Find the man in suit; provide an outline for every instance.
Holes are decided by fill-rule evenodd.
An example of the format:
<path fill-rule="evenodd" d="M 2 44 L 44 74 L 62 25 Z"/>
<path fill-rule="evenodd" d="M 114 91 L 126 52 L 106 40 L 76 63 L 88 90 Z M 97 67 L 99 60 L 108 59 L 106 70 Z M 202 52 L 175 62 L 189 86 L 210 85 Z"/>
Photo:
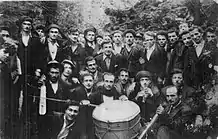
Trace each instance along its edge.
<path fill-rule="evenodd" d="M 163 48 L 162 48 L 156 43 L 155 42 L 155 34 L 152 32 L 149 31 L 144 34 L 144 41 L 145 41 L 144 45 L 146 45 L 144 49 L 141 52 L 141 57 L 137 60 L 140 62 L 141 70 L 145 70 L 151 72 L 153 75 L 157 80 L 154 80 L 159 82 L 163 81 L 165 74 L 166 67 L 167 57 L 166 53 Z"/>
<path fill-rule="evenodd" d="M 182 98 L 181 93 L 177 88 L 176 86 L 168 86 L 165 93 L 165 97 L 168 103 L 168 104 L 165 109 L 161 104 L 159 107 L 158 106 L 156 113 L 159 114 L 158 125 L 159 123 L 159 125 L 157 133 L 157 139 L 173 139 L 177 138 L 178 139 L 186 139 L 187 137 L 187 131 L 184 129 L 186 128 L 185 125 L 191 121 L 192 112 L 190 107 L 185 104 L 181 99 Z"/>
<path fill-rule="evenodd" d="M 115 72 L 118 67 L 117 58 L 113 53 L 113 51 L 112 53 L 113 47 L 111 42 L 104 42 L 100 45 L 102 46 L 103 53 L 97 56 L 96 55 L 96 59 L 95 57 L 98 66 L 101 67 L 101 71 L 104 72 L 116 73 Z"/>
<path fill-rule="evenodd" d="M 50 134 L 50 138 L 53 139 L 86 139 L 85 135 L 83 131 L 82 124 L 83 126 L 83 121 L 82 121 L 79 119 L 80 115 L 80 107 L 79 103 L 72 101 L 71 101 L 67 103 L 64 110 L 64 113 L 56 113 L 52 118 L 52 133 Z"/>

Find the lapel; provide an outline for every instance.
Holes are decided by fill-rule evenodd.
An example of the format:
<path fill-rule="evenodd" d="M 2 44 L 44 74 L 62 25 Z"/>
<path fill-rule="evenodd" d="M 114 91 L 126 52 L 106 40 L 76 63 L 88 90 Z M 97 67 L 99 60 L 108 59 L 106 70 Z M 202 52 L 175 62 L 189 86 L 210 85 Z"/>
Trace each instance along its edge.
<path fill-rule="evenodd" d="M 158 53 L 158 48 L 156 44 L 155 45 L 154 51 L 151 53 L 150 60 L 148 61 L 150 61 L 154 58 L 156 58 L 156 54 Z M 146 57 L 147 59 L 147 56 Z"/>

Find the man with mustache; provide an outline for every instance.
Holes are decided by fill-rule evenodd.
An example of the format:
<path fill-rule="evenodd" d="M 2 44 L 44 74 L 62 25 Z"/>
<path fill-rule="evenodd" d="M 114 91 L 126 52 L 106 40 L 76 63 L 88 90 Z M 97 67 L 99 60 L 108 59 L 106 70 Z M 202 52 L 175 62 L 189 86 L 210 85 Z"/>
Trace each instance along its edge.
<path fill-rule="evenodd" d="M 40 96 L 44 96 L 42 95 L 45 94 L 45 97 L 48 98 L 57 99 L 61 99 L 62 101 L 64 94 L 64 90 L 62 85 L 59 79 L 60 79 L 60 73 L 61 65 L 56 61 L 50 61 L 47 65 L 47 77 L 42 77 L 40 80 L 41 86 L 42 84 L 40 91 Z M 42 138 L 46 139 L 49 138 L 50 133 L 52 126 L 52 118 L 54 114 L 54 112 L 61 112 L 63 107 L 63 103 L 56 101 L 49 100 L 45 100 L 45 104 L 44 106 L 43 99 L 40 99 L 39 104 L 39 115 L 40 113 L 39 120 L 39 137 Z M 41 113 L 41 111 L 44 111 L 44 113 Z"/>
<path fill-rule="evenodd" d="M 71 101 L 67 103 L 64 110 L 64 113 L 56 113 L 52 118 L 52 132 L 50 138 L 53 139 L 85 139 L 85 136 L 81 125 L 84 122 L 79 119 L 80 115 L 80 107 L 79 103 L 72 101 Z"/>
<path fill-rule="evenodd" d="M 175 86 L 168 86 L 166 89 L 165 93 L 164 91 L 164 96 L 168 104 L 165 109 L 161 104 L 159 107 L 158 106 L 156 113 L 159 114 L 159 118 L 157 124 L 158 124 L 157 139 L 186 139 L 189 135 L 188 136 L 186 129 L 185 131 L 186 126 L 185 125 L 192 121 L 192 112 L 191 108 L 182 101 L 182 96 L 180 90 Z"/>

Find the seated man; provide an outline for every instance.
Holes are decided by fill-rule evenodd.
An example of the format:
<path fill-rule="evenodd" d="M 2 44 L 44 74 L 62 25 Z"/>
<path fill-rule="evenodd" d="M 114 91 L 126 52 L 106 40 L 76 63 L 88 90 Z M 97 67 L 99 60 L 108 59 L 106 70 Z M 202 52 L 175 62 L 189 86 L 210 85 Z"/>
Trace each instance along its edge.
<path fill-rule="evenodd" d="M 192 112 L 190 107 L 183 102 L 182 101 L 182 97 L 181 93 L 177 88 L 176 86 L 168 86 L 165 93 L 166 100 L 168 104 L 165 109 L 164 109 L 162 105 L 160 105 L 157 109 L 156 113 L 159 114 L 159 122 L 158 120 L 159 127 L 157 133 L 157 139 L 187 139 L 187 137 L 186 124 L 190 123 L 190 122 L 192 118 Z"/>
<path fill-rule="evenodd" d="M 111 73 L 107 73 L 107 72 L 103 74 L 103 80 L 102 84 L 104 85 L 99 85 L 99 86 L 96 91 L 96 93 L 92 94 L 91 93 L 90 99 L 91 103 L 98 105 L 100 105 L 102 103 L 107 101 L 120 99 L 123 100 L 127 100 L 127 97 L 124 95 L 120 96 L 120 95 L 117 91 L 115 87 L 114 88 L 115 76 Z"/>
<path fill-rule="evenodd" d="M 75 101 L 71 101 L 66 105 L 65 110 L 65 112 L 63 113 L 55 113 L 54 117 L 53 118 L 53 122 L 51 138 L 54 139 L 85 139 L 85 135 L 83 134 L 82 127 L 82 121 L 80 121 L 78 117 L 79 117 L 79 103 L 73 102 Z"/>

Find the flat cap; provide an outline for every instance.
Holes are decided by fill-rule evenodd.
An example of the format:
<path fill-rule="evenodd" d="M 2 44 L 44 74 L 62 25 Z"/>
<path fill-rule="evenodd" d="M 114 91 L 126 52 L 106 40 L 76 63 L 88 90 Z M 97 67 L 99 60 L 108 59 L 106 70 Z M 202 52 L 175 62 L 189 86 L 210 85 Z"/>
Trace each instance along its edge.
<path fill-rule="evenodd" d="M 32 18 L 31 18 L 27 16 L 22 16 L 20 21 L 21 25 L 24 21 L 28 21 L 32 23 L 33 23 L 33 22 Z"/>
<path fill-rule="evenodd" d="M 60 67 L 60 63 L 58 61 L 54 60 L 50 61 L 49 61 L 47 65 L 48 68 L 53 67 L 58 67 L 59 68 Z"/>
<path fill-rule="evenodd" d="M 136 81 L 138 81 L 142 78 L 145 77 L 149 77 L 147 78 L 152 79 L 152 74 L 148 71 L 139 71 L 136 75 Z"/>
<path fill-rule="evenodd" d="M 71 65 L 73 69 L 74 68 L 76 67 L 75 63 L 70 60 L 66 59 L 64 59 L 61 63 L 62 65 L 66 63 Z"/>
<path fill-rule="evenodd" d="M 88 28 L 84 30 L 84 35 L 87 35 L 88 32 L 91 31 L 95 33 L 97 33 L 97 32 L 96 28 L 92 27 L 90 28 Z"/>
<path fill-rule="evenodd" d="M 124 38 L 127 33 L 131 33 L 134 37 L 136 36 L 136 32 L 132 29 L 127 29 L 123 34 Z"/>
<path fill-rule="evenodd" d="M 52 24 L 48 26 L 47 30 L 48 32 L 51 28 L 55 28 L 59 30 L 60 30 L 60 27 L 59 26 L 55 24 Z"/>

